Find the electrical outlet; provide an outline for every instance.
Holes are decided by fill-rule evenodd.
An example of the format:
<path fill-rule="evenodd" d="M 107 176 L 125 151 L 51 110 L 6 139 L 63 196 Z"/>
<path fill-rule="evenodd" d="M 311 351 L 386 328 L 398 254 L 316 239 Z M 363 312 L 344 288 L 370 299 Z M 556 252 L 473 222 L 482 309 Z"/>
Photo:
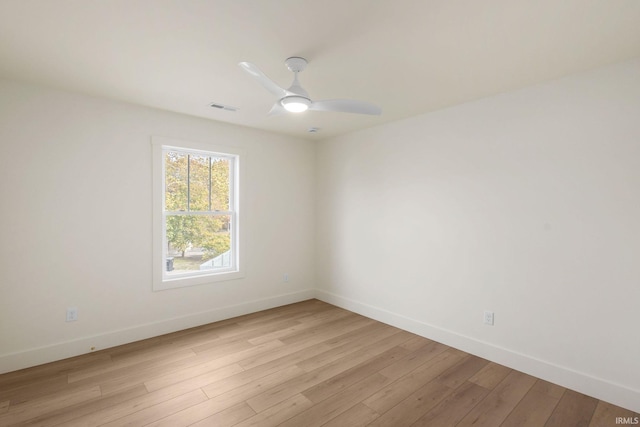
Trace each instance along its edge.
<path fill-rule="evenodd" d="M 283 280 L 284 282 L 288 282 L 289 280 L 289 274 L 287 273 L 286 272 L 283 276 Z"/>
<path fill-rule="evenodd" d="M 484 311 L 484 324 L 490 325 L 493 326 L 494 324 L 494 313 L 491 311 Z"/>
<path fill-rule="evenodd" d="M 66 315 L 66 322 L 78 321 L 78 309 L 74 307 L 70 307 L 72 308 L 67 308 Z"/>

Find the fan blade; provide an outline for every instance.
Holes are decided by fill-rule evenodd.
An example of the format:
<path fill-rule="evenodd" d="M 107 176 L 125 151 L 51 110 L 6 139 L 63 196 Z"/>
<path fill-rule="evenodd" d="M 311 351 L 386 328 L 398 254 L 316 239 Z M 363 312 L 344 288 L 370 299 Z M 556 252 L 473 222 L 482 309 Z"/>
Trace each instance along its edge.
<path fill-rule="evenodd" d="M 279 101 L 274 104 L 272 108 L 267 115 L 271 116 L 280 115 L 287 113 L 287 112 L 284 108 Z"/>
<path fill-rule="evenodd" d="M 382 112 L 381 108 L 373 104 L 363 101 L 340 99 L 336 99 L 332 100 L 327 100 L 313 101 L 309 108 L 310 110 L 321 111 L 343 112 L 359 114 L 380 115 Z"/>
<path fill-rule="evenodd" d="M 257 80 L 262 86 L 277 97 L 280 98 L 290 95 L 288 91 L 283 88 L 279 86 L 268 77 L 255 65 L 251 63 L 247 62 L 240 62 L 238 65 Z"/>

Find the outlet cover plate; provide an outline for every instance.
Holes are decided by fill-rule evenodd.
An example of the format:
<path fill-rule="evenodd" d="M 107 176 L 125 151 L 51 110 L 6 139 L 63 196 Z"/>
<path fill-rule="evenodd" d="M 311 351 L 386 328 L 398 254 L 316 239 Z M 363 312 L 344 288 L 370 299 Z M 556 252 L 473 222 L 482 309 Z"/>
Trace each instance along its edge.
<path fill-rule="evenodd" d="M 494 312 L 490 311 L 484 311 L 484 324 L 490 325 L 493 326 L 494 324 Z"/>
<path fill-rule="evenodd" d="M 70 322 L 77 321 L 78 319 L 78 309 L 74 307 L 69 307 L 71 308 L 67 308 L 66 315 L 66 322 Z"/>

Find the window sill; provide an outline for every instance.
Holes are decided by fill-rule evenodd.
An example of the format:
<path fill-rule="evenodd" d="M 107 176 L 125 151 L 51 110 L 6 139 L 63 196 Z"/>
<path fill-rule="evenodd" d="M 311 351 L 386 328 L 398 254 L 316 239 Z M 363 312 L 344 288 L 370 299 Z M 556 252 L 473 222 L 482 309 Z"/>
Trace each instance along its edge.
<path fill-rule="evenodd" d="M 244 277 L 244 273 L 241 271 L 230 271 L 226 272 L 214 273 L 187 277 L 181 277 L 158 279 L 154 280 L 153 287 L 153 291 L 161 291 L 171 289 L 208 284 L 226 281 L 239 279 Z"/>

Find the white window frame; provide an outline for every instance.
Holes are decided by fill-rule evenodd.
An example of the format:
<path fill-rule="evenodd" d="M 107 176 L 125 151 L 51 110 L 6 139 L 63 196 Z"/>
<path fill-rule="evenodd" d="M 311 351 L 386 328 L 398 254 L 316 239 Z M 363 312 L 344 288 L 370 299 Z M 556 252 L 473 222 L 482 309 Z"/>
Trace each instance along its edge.
<path fill-rule="evenodd" d="M 242 254 L 244 233 L 241 232 L 242 195 L 240 189 L 243 180 L 241 175 L 243 170 L 240 160 L 245 158 L 243 150 L 214 144 L 208 144 L 154 136 L 152 140 L 152 153 L 153 165 L 152 169 L 153 189 L 153 290 L 155 291 L 199 285 L 237 279 L 244 277 L 244 266 Z M 166 239 L 165 218 L 167 214 L 165 210 L 165 190 L 164 152 L 169 149 L 181 152 L 190 152 L 197 155 L 218 156 L 233 160 L 230 174 L 231 190 L 228 214 L 232 215 L 231 226 L 231 267 L 215 271 L 209 270 L 195 271 L 181 275 L 166 275 L 166 257 L 164 249 L 167 243 Z"/>

